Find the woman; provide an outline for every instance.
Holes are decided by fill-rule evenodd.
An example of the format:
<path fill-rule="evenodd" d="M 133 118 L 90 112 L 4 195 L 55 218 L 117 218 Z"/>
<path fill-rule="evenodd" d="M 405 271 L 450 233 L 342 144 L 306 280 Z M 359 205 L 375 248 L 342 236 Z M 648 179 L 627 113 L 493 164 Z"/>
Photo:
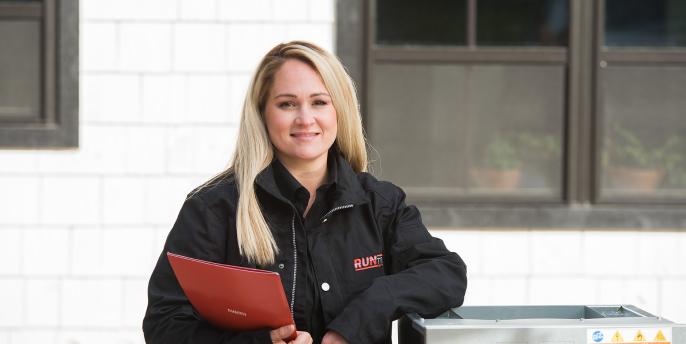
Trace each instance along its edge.
<path fill-rule="evenodd" d="M 143 325 L 146 341 L 153 343 L 283 343 L 293 329 L 287 327 L 249 332 L 222 331 L 205 322 L 192 308 L 178 284 L 165 256 L 166 251 L 217 262 L 279 272 L 299 333 L 295 343 L 390 343 L 391 321 L 408 312 L 415 312 L 427 317 L 433 317 L 452 307 L 461 305 L 466 288 L 466 267 L 458 255 L 447 250 L 441 241 L 429 235 L 415 207 L 405 205 L 403 191 L 391 183 L 378 181 L 366 172 L 367 158 L 360 116 L 352 82 L 335 56 L 310 43 L 295 41 L 276 46 L 263 58 L 250 85 L 242 113 L 237 146 L 231 167 L 189 195 L 170 234 L 150 280 L 148 306 Z"/>

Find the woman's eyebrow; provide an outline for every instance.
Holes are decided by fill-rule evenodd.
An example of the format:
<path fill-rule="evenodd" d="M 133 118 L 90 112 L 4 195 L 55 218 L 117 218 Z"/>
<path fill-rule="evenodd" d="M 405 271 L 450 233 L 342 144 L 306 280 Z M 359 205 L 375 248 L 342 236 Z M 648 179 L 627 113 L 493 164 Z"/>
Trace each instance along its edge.
<path fill-rule="evenodd" d="M 310 95 L 310 97 L 323 96 L 321 95 L 329 97 L 331 96 L 329 94 L 324 92 L 319 92 L 321 93 L 314 93 Z"/>
<path fill-rule="evenodd" d="M 275 99 L 281 97 L 297 98 L 297 96 L 293 94 L 283 93 L 281 94 L 279 94 L 273 97 Z M 322 92 L 318 92 L 320 93 L 314 93 L 310 95 L 310 97 L 323 96 L 331 97 L 328 93 Z"/>
<path fill-rule="evenodd" d="M 279 94 L 273 97 L 275 99 L 280 97 L 284 97 L 297 98 L 297 96 L 293 94 Z"/>

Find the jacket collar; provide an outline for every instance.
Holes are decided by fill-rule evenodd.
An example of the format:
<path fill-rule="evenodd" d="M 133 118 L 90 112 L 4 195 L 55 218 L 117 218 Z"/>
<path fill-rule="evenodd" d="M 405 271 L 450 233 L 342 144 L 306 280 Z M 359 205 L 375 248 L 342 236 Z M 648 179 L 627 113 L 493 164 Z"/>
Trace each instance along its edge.
<path fill-rule="evenodd" d="M 334 196 L 333 207 L 343 206 L 351 204 L 356 205 L 368 202 L 368 199 L 357 177 L 357 173 L 352 168 L 345 158 L 333 147 L 329 153 L 329 159 L 336 159 L 334 166 L 335 169 L 333 179 L 335 182 L 335 192 Z M 282 196 L 276 180 L 274 169 L 274 162 L 257 175 L 255 185 L 259 187 L 273 197 L 287 204 L 291 204 L 288 200 Z"/>

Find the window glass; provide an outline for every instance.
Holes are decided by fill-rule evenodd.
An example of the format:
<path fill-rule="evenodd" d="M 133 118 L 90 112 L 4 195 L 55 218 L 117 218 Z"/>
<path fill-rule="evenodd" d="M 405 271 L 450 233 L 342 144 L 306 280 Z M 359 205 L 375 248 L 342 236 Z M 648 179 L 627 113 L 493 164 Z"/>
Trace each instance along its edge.
<path fill-rule="evenodd" d="M 0 41 L 2 45 L 0 52 L 0 121 L 25 121 L 39 118 L 41 101 L 40 78 L 41 69 L 40 60 L 40 23 L 36 21 L 4 20 L 0 22 Z"/>
<path fill-rule="evenodd" d="M 425 1 L 401 0 L 378 0 L 376 11 L 376 40 L 377 44 L 400 45 L 464 45 L 466 41 L 466 0 L 429 0 Z"/>
<path fill-rule="evenodd" d="M 526 45 L 541 46 L 567 46 L 569 23 L 569 7 L 568 0 L 477 0 L 477 45 L 522 46 Z"/>
<path fill-rule="evenodd" d="M 601 195 L 610 197 L 636 194 L 640 196 L 651 195 L 683 197 L 686 193 L 686 125 L 684 118 L 686 103 L 683 90 L 686 83 L 686 67 L 655 67 L 609 67 L 603 69 L 601 85 L 603 94 L 602 109 L 602 127 L 601 138 L 603 146 L 600 156 Z"/>
<path fill-rule="evenodd" d="M 686 46 L 686 1 L 680 0 L 607 0 L 605 14 L 605 45 L 610 46 Z"/>
<path fill-rule="evenodd" d="M 408 188 L 409 192 L 434 197 L 438 195 L 454 196 L 514 194 L 521 196 L 532 195 L 559 198 L 561 181 L 564 67 L 558 66 L 445 65 L 415 64 L 381 64 L 376 66 L 373 80 L 369 129 L 371 143 L 378 152 L 378 158 L 372 155 L 374 173 Z"/>

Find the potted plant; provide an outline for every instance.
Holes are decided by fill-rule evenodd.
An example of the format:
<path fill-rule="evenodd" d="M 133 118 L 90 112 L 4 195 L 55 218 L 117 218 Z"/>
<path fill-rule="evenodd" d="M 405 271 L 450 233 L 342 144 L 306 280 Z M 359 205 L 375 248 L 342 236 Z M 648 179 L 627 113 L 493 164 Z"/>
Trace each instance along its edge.
<path fill-rule="evenodd" d="M 522 187 L 533 188 L 555 188 L 559 187 L 560 183 L 562 161 L 561 160 L 561 137 L 549 133 L 541 132 L 523 132 L 516 135 L 515 142 L 521 157 L 522 165 Z"/>
<path fill-rule="evenodd" d="M 614 123 L 611 129 L 603 156 L 603 164 L 606 168 L 607 184 L 610 188 L 646 192 L 654 191 L 663 182 L 666 173 L 677 172 L 683 161 L 683 156 L 680 150 L 681 142 L 679 137 L 675 135 L 668 136 L 660 145 L 650 146 L 640 140 L 636 134 Z"/>
<path fill-rule="evenodd" d="M 481 157 L 479 166 L 474 168 L 470 171 L 472 180 L 476 186 L 486 188 L 505 190 L 510 190 L 514 189 L 519 185 L 521 177 L 521 160 L 519 156 L 518 151 L 512 141 L 504 137 L 496 137 L 487 144 Z"/>

